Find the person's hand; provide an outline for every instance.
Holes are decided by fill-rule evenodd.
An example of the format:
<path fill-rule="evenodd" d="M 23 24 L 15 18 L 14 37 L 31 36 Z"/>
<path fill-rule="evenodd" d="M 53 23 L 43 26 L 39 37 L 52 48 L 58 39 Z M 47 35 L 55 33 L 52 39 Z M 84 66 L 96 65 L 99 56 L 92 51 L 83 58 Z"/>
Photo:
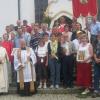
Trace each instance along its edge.
<path fill-rule="evenodd" d="M 0 58 L 0 64 L 3 64 L 4 62 L 3 58 Z"/>
<path fill-rule="evenodd" d="M 96 58 L 95 59 L 96 63 L 100 63 L 100 59 Z"/>
<path fill-rule="evenodd" d="M 86 60 L 83 60 L 78 62 L 82 63 L 86 63 L 88 61 Z"/>
<path fill-rule="evenodd" d="M 47 60 L 45 65 L 47 68 L 48 64 L 48 63 Z"/>
<path fill-rule="evenodd" d="M 85 63 L 85 61 L 79 61 L 79 63 Z"/>
<path fill-rule="evenodd" d="M 27 60 L 30 61 L 30 56 L 27 56 Z"/>
<path fill-rule="evenodd" d="M 55 55 L 51 54 L 53 55 L 50 55 L 51 60 L 52 59 L 55 58 Z"/>
<path fill-rule="evenodd" d="M 19 66 L 19 70 L 23 69 L 24 67 L 25 66 L 21 65 Z"/>
<path fill-rule="evenodd" d="M 1 65 L 3 63 L 1 59 L 0 62 Z"/>

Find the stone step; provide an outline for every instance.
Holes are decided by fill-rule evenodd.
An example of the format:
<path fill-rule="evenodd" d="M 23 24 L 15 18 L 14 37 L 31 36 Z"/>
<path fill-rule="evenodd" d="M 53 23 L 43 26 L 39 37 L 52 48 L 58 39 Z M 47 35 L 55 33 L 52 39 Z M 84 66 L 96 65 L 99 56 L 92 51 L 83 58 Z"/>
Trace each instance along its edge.
<path fill-rule="evenodd" d="M 48 88 L 46 89 L 37 89 L 37 93 L 40 94 L 74 94 L 82 92 L 82 90 L 75 87 L 76 88 L 71 88 L 63 89 L 65 88 L 53 89 Z M 16 87 L 10 87 L 9 90 L 9 94 L 16 94 Z"/>

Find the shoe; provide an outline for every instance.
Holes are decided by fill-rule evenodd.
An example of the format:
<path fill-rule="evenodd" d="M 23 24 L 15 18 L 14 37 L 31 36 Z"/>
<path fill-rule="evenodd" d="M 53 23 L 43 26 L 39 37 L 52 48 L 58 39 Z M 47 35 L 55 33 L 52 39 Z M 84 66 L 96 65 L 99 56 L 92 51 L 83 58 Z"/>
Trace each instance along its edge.
<path fill-rule="evenodd" d="M 45 82 L 43 88 L 46 89 L 47 87 L 46 83 Z"/>
<path fill-rule="evenodd" d="M 54 87 L 54 85 L 51 85 L 50 88 L 53 89 Z"/>
<path fill-rule="evenodd" d="M 38 89 L 41 89 L 42 88 L 42 84 L 41 83 L 38 87 Z"/>
<path fill-rule="evenodd" d="M 55 88 L 58 89 L 59 87 L 59 85 L 56 85 Z"/>
<path fill-rule="evenodd" d="M 80 94 L 85 95 L 89 93 L 90 92 L 89 89 L 85 89 L 85 91 Z"/>
<path fill-rule="evenodd" d="M 98 91 L 94 91 L 92 95 L 92 98 L 100 97 L 100 93 Z"/>

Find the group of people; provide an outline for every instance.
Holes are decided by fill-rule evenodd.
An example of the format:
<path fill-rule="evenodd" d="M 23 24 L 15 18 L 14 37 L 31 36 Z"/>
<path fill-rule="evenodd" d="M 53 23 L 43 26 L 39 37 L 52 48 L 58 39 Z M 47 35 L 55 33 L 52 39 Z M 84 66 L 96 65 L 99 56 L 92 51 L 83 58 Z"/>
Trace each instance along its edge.
<path fill-rule="evenodd" d="M 9 86 L 12 82 L 17 80 L 17 92 L 22 96 L 31 95 L 35 93 L 38 87 L 39 88 L 45 88 L 43 89 L 49 88 L 53 88 L 58 89 L 58 88 L 63 86 L 65 88 L 72 88 L 75 86 L 85 89 L 84 90 L 81 94 L 84 95 L 88 94 L 92 87 L 94 90 L 93 95 L 95 96 L 100 95 L 99 81 L 100 79 L 100 22 L 97 22 L 95 18 L 93 18 L 91 24 L 88 26 L 86 26 L 86 29 L 82 29 L 82 25 L 75 20 L 69 27 L 69 25 L 66 21 L 64 16 L 60 18 L 59 24 L 55 24 L 53 28 L 51 29 L 48 28 L 48 24 L 44 23 L 40 24 L 36 23 L 34 24 L 32 23 L 29 27 L 27 20 L 23 20 L 23 25 L 19 19 L 17 22 L 17 26 L 11 25 L 6 26 L 6 32 L 3 36 L 0 42 L 0 74 L 1 72 L 0 79 L 0 93 L 7 93 L 8 91 Z"/>

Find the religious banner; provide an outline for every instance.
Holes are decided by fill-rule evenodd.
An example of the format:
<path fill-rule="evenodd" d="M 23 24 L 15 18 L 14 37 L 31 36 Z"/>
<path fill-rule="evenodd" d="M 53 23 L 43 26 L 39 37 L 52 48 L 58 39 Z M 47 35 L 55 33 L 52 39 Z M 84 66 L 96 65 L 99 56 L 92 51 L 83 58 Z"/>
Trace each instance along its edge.
<path fill-rule="evenodd" d="M 73 7 L 73 11 L 74 17 L 78 18 L 78 17 L 82 16 L 85 17 L 89 15 L 94 16 L 98 15 L 97 14 L 97 0 L 72 0 Z"/>

